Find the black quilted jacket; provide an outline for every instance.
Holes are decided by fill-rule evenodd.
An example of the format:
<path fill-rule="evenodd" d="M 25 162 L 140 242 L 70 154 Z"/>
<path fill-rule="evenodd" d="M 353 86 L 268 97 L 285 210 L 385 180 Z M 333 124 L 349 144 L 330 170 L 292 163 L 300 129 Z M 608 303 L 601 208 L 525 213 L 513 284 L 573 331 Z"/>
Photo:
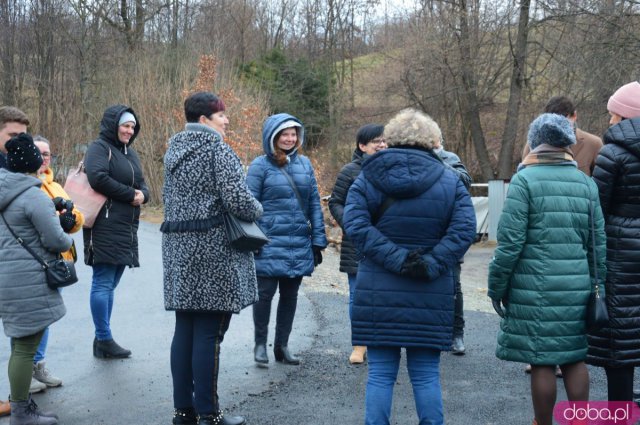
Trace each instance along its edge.
<path fill-rule="evenodd" d="M 331 195 L 329 201 L 329 208 L 332 215 L 343 230 L 343 235 L 340 259 L 340 271 L 350 274 L 357 274 L 359 255 L 351 241 L 344 232 L 343 213 L 348 192 L 352 184 L 360 173 L 365 154 L 358 149 L 355 149 L 352 157 L 352 161 L 344 166 L 339 173 Z"/>
<path fill-rule="evenodd" d="M 131 147 L 140 130 L 140 122 L 134 111 L 125 105 L 113 105 L 105 110 L 100 126 L 99 138 L 90 144 L 86 153 L 84 162 L 89 183 L 94 190 L 106 196 L 107 200 L 98 215 L 92 229 L 83 229 L 85 261 L 86 265 L 103 264 L 126 265 L 130 267 L 139 267 L 137 230 L 139 226 L 140 207 L 131 205 L 137 188 L 143 192 L 146 204 L 150 197 L 149 191 L 144 179 L 142 166 L 135 150 Z M 126 111 L 136 115 L 136 124 L 134 134 L 126 145 L 119 140 L 117 135 L 119 118 Z"/>
<path fill-rule="evenodd" d="M 603 138 L 604 145 L 599 154 L 593 173 L 593 177 L 598 186 L 602 208 L 605 219 L 607 239 L 607 267 L 606 292 L 608 309 L 610 320 L 608 327 L 590 335 L 587 362 L 595 365 L 617 367 L 640 366 L 640 117 L 623 121 L 609 128 Z"/>

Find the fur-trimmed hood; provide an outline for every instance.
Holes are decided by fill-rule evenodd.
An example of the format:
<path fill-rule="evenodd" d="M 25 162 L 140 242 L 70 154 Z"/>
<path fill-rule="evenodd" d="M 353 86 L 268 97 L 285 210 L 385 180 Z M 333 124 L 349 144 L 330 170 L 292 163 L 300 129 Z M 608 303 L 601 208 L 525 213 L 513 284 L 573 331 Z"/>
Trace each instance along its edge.
<path fill-rule="evenodd" d="M 304 143 L 304 127 L 301 121 L 292 115 L 285 113 L 279 113 L 268 117 L 264 122 L 262 135 L 263 141 L 263 147 L 265 154 L 272 159 L 274 155 L 274 140 L 276 135 L 281 131 L 287 128 L 295 127 L 298 133 L 298 137 L 301 148 Z M 298 149 L 296 149 L 289 155 L 291 155 Z"/>

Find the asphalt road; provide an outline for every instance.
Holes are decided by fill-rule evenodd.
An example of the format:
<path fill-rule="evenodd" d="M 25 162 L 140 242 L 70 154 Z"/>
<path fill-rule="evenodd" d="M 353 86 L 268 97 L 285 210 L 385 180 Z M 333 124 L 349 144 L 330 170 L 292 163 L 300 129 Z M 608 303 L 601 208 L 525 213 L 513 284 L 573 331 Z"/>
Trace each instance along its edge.
<path fill-rule="evenodd" d="M 112 327 L 116 340 L 134 352 L 132 358 L 125 360 L 99 360 L 92 357 L 93 328 L 88 303 L 89 296 L 90 268 L 78 264 L 80 282 L 63 291 L 68 314 L 52 326 L 47 357 L 48 367 L 64 381 L 63 386 L 33 396 L 40 406 L 58 412 L 61 424 L 70 425 L 171 424 L 172 398 L 169 362 L 169 349 L 174 325 L 173 314 L 163 310 L 160 241 L 158 225 L 143 222 L 139 231 L 142 268 L 126 271 L 116 293 Z M 304 280 L 290 346 L 304 360 L 298 367 L 272 363 L 269 369 L 257 369 L 253 363 L 253 330 L 250 307 L 233 318 L 222 347 L 219 389 L 222 407 L 230 413 L 244 415 L 250 425 L 363 424 L 366 365 L 350 366 L 347 360 L 351 349 L 347 307 L 348 301 L 346 276 L 338 272 L 338 255 L 331 247 L 325 251 L 325 260 L 313 277 Z M 463 269 L 463 286 L 465 293 L 467 355 L 458 357 L 443 352 L 441 364 L 441 374 L 446 424 L 500 425 L 530 424 L 533 416 L 529 394 L 529 376 L 523 373 L 523 364 L 499 361 L 494 355 L 498 318 L 490 309 L 486 296 L 486 269 L 493 250 L 491 246 L 476 245 L 468 252 Z M 392 424 L 417 424 L 410 382 L 403 363 L 395 390 Z M 5 337 L 0 347 L 0 399 L 9 393 L 6 371 L 10 343 Z M 602 400 L 607 396 L 603 370 L 591 368 L 591 399 Z M 565 399 L 562 381 L 558 380 L 558 399 Z M 0 425 L 9 425 L 9 418 L 0 418 Z"/>

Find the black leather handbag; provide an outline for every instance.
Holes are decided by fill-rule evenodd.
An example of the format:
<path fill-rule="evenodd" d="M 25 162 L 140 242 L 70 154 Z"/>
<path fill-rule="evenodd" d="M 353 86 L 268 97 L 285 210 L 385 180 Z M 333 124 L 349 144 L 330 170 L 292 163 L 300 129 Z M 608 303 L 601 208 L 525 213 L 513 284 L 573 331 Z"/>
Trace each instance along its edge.
<path fill-rule="evenodd" d="M 29 252 L 41 265 L 46 274 L 47 284 L 53 290 L 70 285 L 78 281 L 76 270 L 73 262 L 64 260 L 60 255 L 55 259 L 47 262 L 33 251 L 21 238 L 17 236 L 13 230 L 8 224 L 3 214 L 0 214 L 7 228 L 19 244 Z"/>
<path fill-rule="evenodd" d="M 244 252 L 255 251 L 259 249 L 264 245 L 269 242 L 269 239 L 255 222 L 250 222 L 239 219 L 227 211 L 223 216 L 225 230 L 231 246 L 236 249 Z"/>
<path fill-rule="evenodd" d="M 43 265 L 46 275 L 48 285 L 52 290 L 71 285 L 77 282 L 78 280 L 74 264 L 73 262 L 65 260 L 61 258 L 57 258 L 46 263 L 46 267 Z"/>
<path fill-rule="evenodd" d="M 609 322 L 609 318 L 605 295 L 600 293 L 599 288 L 600 284 L 596 262 L 595 236 L 594 221 L 594 210 L 593 203 L 590 203 L 590 214 L 592 245 L 593 263 L 594 273 L 594 286 L 592 291 L 588 300 L 586 315 L 586 327 L 588 331 L 594 331 L 606 326 Z"/>

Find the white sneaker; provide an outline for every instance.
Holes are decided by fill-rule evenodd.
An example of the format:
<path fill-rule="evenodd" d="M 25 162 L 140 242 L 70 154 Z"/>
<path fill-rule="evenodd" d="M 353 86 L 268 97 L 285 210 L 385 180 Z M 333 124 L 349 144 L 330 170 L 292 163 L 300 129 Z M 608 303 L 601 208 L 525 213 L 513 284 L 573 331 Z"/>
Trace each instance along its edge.
<path fill-rule="evenodd" d="M 33 378 L 49 387 L 56 387 L 62 385 L 62 380 L 52 375 L 49 370 L 45 366 L 45 361 L 40 361 L 35 363 L 33 367 Z"/>
<path fill-rule="evenodd" d="M 42 391 L 46 389 L 47 388 L 46 384 L 42 383 L 37 380 L 33 378 L 32 378 L 29 390 L 30 393 L 37 393 Z"/>

